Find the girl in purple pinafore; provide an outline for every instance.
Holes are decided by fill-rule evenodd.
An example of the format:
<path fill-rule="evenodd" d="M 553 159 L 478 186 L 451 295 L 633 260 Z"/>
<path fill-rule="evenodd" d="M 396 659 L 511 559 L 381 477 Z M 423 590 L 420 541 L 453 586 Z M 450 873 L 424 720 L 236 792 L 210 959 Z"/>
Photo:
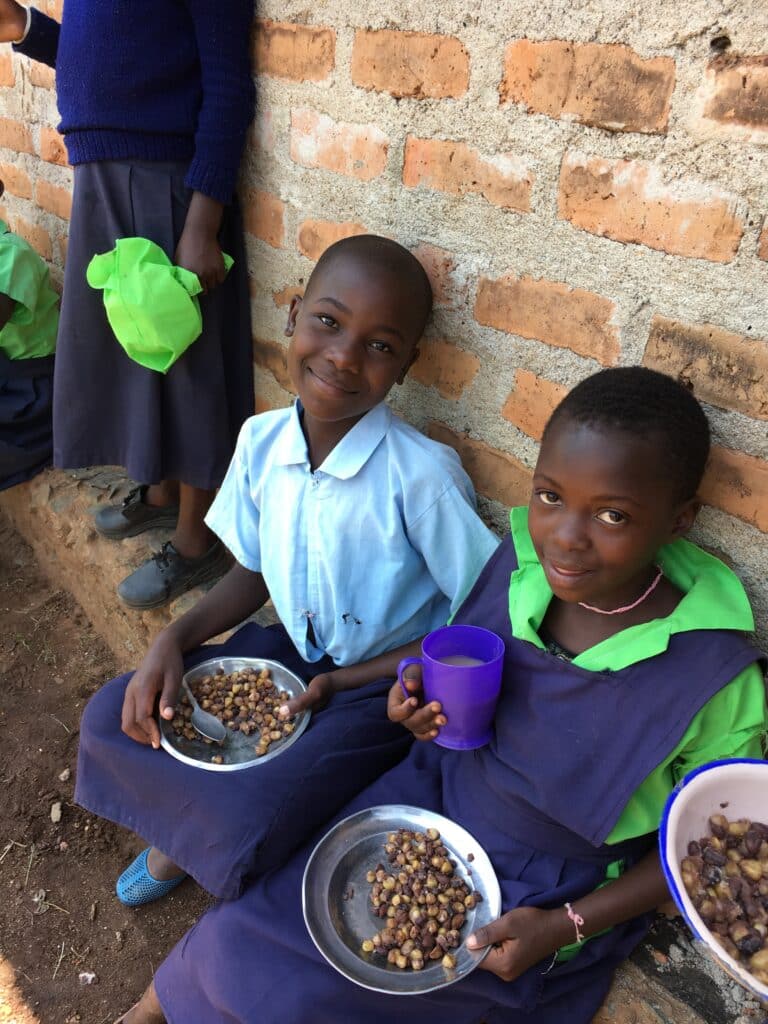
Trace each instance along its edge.
<path fill-rule="evenodd" d="M 468 830 L 488 853 L 500 882 L 504 915 L 466 940 L 471 947 L 491 946 L 479 969 L 452 986 L 418 996 L 386 995 L 358 987 L 331 968 L 312 944 L 301 916 L 302 875 L 314 841 L 249 887 L 239 899 L 216 906 L 188 933 L 158 970 L 154 982 L 121 1024 L 335 1024 L 340 1020 L 408 1024 L 589 1024 L 607 993 L 613 971 L 645 933 L 652 909 L 668 898 L 656 847 L 656 829 L 666 797 L 684 772 L 716 757 L 759 757 L 766 716 L 760 653 L 741 636 L 754 627 L 748 600 L 736 576 L 722 563 L 683 539 L 699 510 L 696 495 L 710 447 L 707 421 L 695 397 L 671 379 L 642 367 L 605 370 L 578 385 L 557 408 L 545 430 L 528 509 L 512 510 L 510 535 L 491 558 L 454 621 L 491 627 L 505 642 L 504 676 L 492 743 L 478 751 L 455 752 L 424 742 L 350 803 L 337 818 L 380 804 L 407 803 L 442 813 Z M 393 686 L 388 715 L 428 742 L 446 721 L 438 705 L 418 706 L 419 681 L 408 680 L 409 699 Z"/>

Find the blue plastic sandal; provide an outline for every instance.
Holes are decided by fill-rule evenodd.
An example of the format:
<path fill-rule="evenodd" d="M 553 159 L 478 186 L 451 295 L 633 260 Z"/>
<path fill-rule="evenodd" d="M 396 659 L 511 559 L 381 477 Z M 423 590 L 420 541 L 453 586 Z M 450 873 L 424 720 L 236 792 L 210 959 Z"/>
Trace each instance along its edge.
<path fill-rule="evenodd" d="M 167 880 L 157 880 L 150 874 L 147 864 L 148 855 L 151 848 L 143 850 L 116 881 L 116 893 L 119 899 L 125 906 L 136 907 L 152 902 L 165 896 L 183 881 L 187 876 L 186 872 Z"/>

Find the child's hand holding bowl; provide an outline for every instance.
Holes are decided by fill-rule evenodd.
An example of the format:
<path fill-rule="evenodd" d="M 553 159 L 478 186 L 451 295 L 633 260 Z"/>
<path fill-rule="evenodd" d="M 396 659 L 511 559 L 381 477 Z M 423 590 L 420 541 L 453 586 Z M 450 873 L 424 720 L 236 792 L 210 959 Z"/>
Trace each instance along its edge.
<path fill-rule="evenodd" d="M 170 721 L 174 716 L 176 703 L 184 672 L 184 667 L 181 647 L 167 630 L 157 637 L 128 684 L 123 701 L 121 727 L 123 732 L 137 742 L 160 749 L 160 731 L 154 715 L 156 698 L 160 695 L 160 715 Z"/>

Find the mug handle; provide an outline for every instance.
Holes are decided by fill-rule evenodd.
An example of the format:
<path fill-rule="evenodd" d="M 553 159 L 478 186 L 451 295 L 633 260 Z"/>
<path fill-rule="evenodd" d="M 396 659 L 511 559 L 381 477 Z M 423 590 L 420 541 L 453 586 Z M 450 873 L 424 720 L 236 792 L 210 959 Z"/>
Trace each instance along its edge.
<path fill-rule="evenodd" d="M 409 657 L 400 661 L 397 668 L 397 678 L 406 699 L 408 699 L 413 695 L 408 692 L 404 684 L 402 676 L 403 670 L 408 666 L 412 664 L 418 664 L 423 666 L 423 658 L 419 657 Z"/>

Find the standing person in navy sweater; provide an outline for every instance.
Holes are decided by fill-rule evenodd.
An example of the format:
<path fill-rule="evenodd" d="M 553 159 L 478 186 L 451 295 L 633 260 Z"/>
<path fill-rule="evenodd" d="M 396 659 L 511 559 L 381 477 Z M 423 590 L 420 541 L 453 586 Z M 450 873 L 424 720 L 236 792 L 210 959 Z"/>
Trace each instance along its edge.
<path fill-rule="evenodd" d="M 54 385 L 54 465 L 64 468 L 117 463 L 142 484 L 121 505 L 102 508 L 95 518 L 98 532 L 115 539 L 136 535 L 155 525 L 173 526 L 172 540 L 120 584 L 118 594 L 133 608 L 157 607 L 193 586 L 216 578 L 227 569 L 227 554 L 203 520 L 227 468 L 241 423 L 253 412 L 252 351 L 246 257 L 239 214 L 233 198 L 245 137 L 253 113 L 254 89 L 248 57 L 253 0 L 67 0 L 62 24 L 11 0 L 0 0 L 0 41 L 14 42 L 17 51 L 56 68 L 57 97 L 69 160 L 74 167 L 74 197 Z M 197 274 L 205 292 L 201 298 L 203 333 L 164 376 L 132 361 L 118 344 L 106 320 L 101 293 L 89 288 L 84 272 L 93 255 L 113 249 L 117 238 L 143 236 L 161 246 L 173 262 Z M 234 256 L 234 267 L 226 277 L 222 251 Z"/>

